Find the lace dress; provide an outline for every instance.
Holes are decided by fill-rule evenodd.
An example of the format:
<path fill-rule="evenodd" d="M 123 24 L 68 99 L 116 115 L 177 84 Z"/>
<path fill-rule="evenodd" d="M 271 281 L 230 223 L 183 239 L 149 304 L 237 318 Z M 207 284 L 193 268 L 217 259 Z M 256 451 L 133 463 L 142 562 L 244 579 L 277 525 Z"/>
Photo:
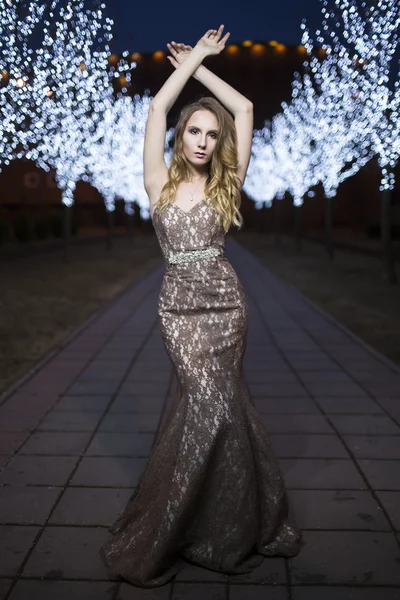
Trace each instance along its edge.
<path fill-rule="evenodd" d="M 116 535 L 102 547 L 101 554 L 111 579 L 123 579 L 141 587 L 162 586 L 189 562 L 212 570 L 229 574 L 247 573 L 262 563 L 264 557 L 297 555 L 302 544 L 301 531 L 287 523 L 288 503 L 283 479 L 265 427 L 253 405 L 243 381 L 242 371 L 248 324 L 248 307 L 244 291 L 235 271 L 224 255 L 225 233 L 216 211 L 208 201 L 202 200 L 186 212 L 174 204 L 161 211 L 156 207 L 153 216 L 153 223 L 165 261 L 166 269 L 158 300 L 159 325 L 166 350 L 172 362 L 179 385 L 179 393 L 158 436 L 144 470 L 124 512 L 110 530 Z"/>

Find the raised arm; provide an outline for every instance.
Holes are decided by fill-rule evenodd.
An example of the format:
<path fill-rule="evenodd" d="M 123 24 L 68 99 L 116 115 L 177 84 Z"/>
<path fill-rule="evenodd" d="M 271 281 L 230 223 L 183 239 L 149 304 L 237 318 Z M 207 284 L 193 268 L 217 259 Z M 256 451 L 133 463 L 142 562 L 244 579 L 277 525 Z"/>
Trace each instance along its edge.
<path fill-rule="evenodd" d="M 252 102 L 219 77 L 214 74 L 203 65 L 200 65 L 194 73 L 193 76 L 210 90 L 215 96 L 234 116 L 237 137 L 238 149 L 238 161 L 237 174 L 243 185 L 250 159 L 254 124 L 253 106 Z M 171 44 L 167 44 L 172 56 L 168 58 L 178 72 L 183 67 L 190 56 L 192 48 L 186 44 L 172 42 Z"/>
<path fill-rule="evenodd" d="M 146 125 L 144 144 L 144 185 L 152 204 L 152 197 L 157 195 L 160 182 L 164 181 L 167 173 L 167 169 L 164 159 L 164 153 L 167 115 L 186 83 L 200 65 L 205 57 L 212 54 L 218 54 L 225 47 L 225 43 L 230 34 L 228 32 L 221 40 L 223 25 L 217 30 L 208 30 L 205 35 L 201 38 L 185 61 L 183 68 L 173 72 L 152 100 Z"/>

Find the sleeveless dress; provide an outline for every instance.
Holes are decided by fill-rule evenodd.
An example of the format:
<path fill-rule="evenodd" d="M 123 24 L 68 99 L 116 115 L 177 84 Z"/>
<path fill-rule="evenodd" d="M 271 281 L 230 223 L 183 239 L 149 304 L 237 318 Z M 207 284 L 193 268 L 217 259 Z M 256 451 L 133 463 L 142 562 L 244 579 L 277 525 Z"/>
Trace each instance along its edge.
<path fill-rule="evenodd" d="M 253 405 L 243 381 L 242 371 L 248 324 L 248 307 L 244 291 L 235 271 L 225 256 L 225 232 L 216 212 L 207 200 L 202 200 L 185 212 L 173 203 L 160 212 L 156 205 L 153 215 L 153 223 L 166 265 L 158 302 L 159 323 L 164 344 L 175 371 L 180 391 L 158 435 L 145 468 L 123 514 L 110 529 L 116 535 L 102 547 L 100 552 L 111 579 L 123 579 L 141 587 L 153 587 L 163 585 L 189 563 L 227 574 L 247 573 L 262 563 L 264 557 L 297 555 L 302 545 L 301 531 L 287 523 L 288 501 L 283 479 L 265 427 Z M 218 256 L 195 257 L 211 247 Z M 182 256 L 193 256 L 190 262 L 176 259 Z"/>

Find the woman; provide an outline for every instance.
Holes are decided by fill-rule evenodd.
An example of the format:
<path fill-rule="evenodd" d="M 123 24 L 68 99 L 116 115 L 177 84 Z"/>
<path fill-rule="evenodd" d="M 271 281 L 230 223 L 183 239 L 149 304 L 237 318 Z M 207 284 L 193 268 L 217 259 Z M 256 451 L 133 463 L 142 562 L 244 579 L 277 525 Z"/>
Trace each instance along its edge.
<path fill-rule="evenodd" d="M 221 52 L 229 35 L 222 36 L 223 25 L 217 30 L 208 30 L 193 49 L 182 44 L 169 44 L 174 71 L 152 101 L 145 134 L 144 169 L 145 188 L 149 196 L 153 222 L 166 264 L 158 305 L 161 333 L 180 386 L 180 392 L 158 436 L 145 469 L 124 513 L 110 530 L 117 535 L 100 550 L 112 579 L 121 578 L 141 587 L 160 586 L 173 577 L 188 561 L 212 570 L 232 574 L 248 572 L 261 563 L 264 556 L 295 556 L 301 547 L 301 532 L 287 523 L 288 505 L 284 483 L 264 426 L 253 406 L 242 377 L 243 357 L 246 345 L 248 308 L 244 291 L 232 266 L 224 256 L 225 235 L 232 223 L 240 226 L 242 221 L 239 211 L 240 193 L 249 161 L 252 138 L 253 114 L 251 102 L 200 64 L 206 56 Z M 167 114 L 187 81 L 193 75 L 207 86 L 232 114 L 234 118 L 214 98 L 204 98 L 182 110 L 175 132 L 174 154 L 169 170 L 163 161 Z"/>

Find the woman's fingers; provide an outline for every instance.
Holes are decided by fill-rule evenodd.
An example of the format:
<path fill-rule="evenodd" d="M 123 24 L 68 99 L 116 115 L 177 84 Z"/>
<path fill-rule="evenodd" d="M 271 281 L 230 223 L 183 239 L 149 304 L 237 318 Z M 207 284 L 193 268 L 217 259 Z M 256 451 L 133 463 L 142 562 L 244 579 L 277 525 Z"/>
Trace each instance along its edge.
<path fill-rule="evenodd" d="M 230 35 L 230 32 L 229 32 L 221 39 L 223 40 L 220 40 L 219 44 L 223 45 L 224 44 L 225 44 Z"/>

